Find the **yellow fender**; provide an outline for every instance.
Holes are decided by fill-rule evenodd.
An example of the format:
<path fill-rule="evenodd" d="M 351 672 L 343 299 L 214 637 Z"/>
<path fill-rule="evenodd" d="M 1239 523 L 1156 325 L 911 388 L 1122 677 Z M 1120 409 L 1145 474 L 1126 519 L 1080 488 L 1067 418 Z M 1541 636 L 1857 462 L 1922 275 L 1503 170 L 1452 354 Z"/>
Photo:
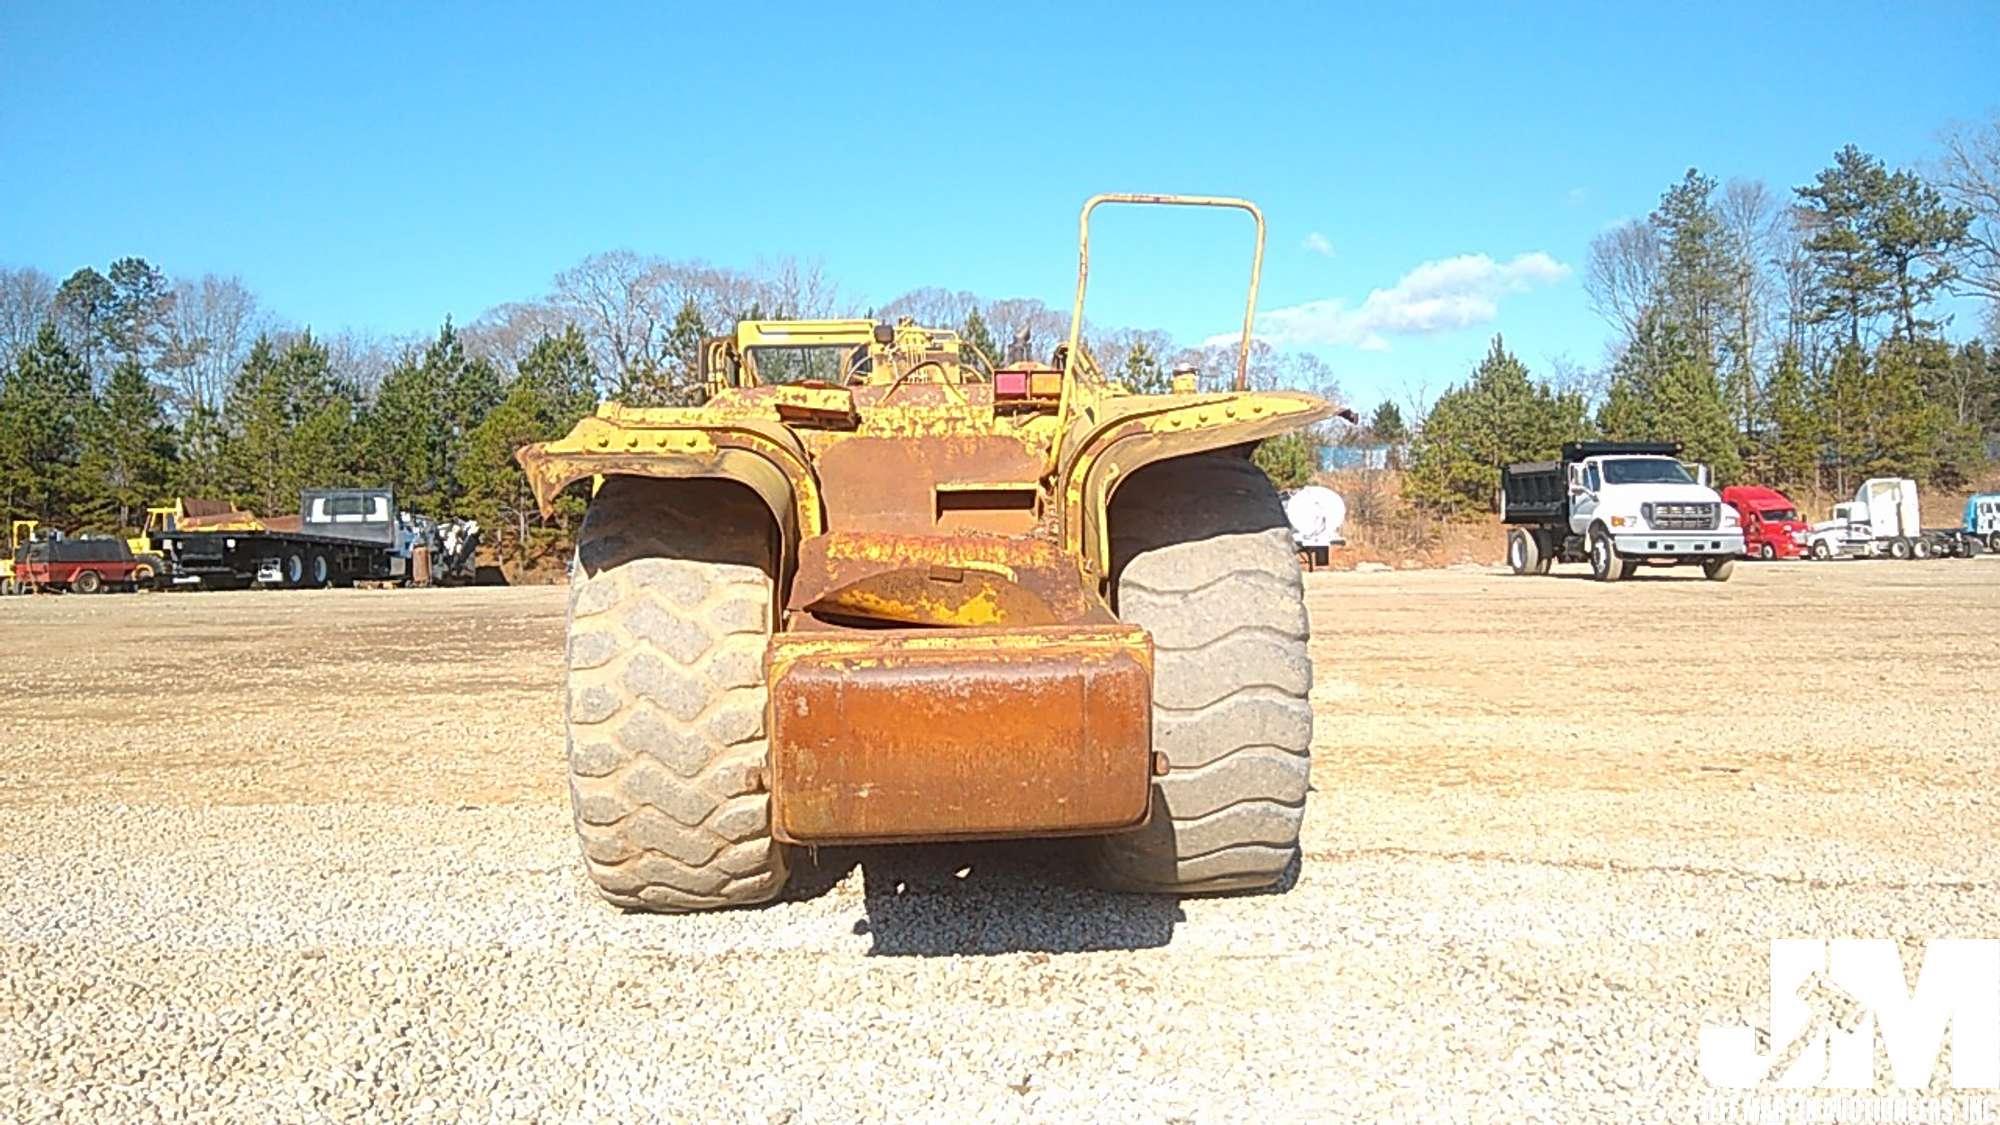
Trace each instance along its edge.
<path fill-rule="evenodd" d="M 563 439 L 524 446 L 515 453 L 544 516 L 551 514 L 556 498 L 568 487 L 583 478 L 638 477 L 658 479 L 726 478 L 747 486 L 764 501 L 781 531 L 781 575 L 801 539 L 825 531 L 820 491 L 804 446 L 782 423 L 748 419 L 718 419 L 698 412 L 673 410 L 625 411 L 613 406 L 581 421 Z"/>
<path fill-rule="evenodd" d="M 1299 429 L 1332 416 L 1336 409 L 1323 399 L 1295 391 L 1154 395 L 1103 398 L 1084 409 L 1063 440 L 1057 473 L 1065 548 L 1083 559 L 1086 570 L 1101 578 L 1110 575 L 1111 559 L 1108 513 L 1111 496 L 1134 471 L 1158 461 L 1254 442 Z"/>

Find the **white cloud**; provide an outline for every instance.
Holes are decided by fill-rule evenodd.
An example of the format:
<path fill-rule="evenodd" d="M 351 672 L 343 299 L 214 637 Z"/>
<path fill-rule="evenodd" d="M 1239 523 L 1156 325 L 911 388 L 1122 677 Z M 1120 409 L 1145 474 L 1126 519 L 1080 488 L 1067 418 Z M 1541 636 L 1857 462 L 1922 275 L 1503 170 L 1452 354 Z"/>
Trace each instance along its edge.
<path fill-rule="evenodd" d="M 1406 273 L 1392 287 L 1374 290 L 1355 308 L 1343 298 L 1326 298 L 1265 312 L 1258 317 L 1256 335 L 1276 347 L 1346 346 L 1373 351 L 1388 350 L 1391 337 L 1424 335 L 1483 325 L 1497 318 L 1501 298 L 1558 282 L 1569 275 L 1571 269 L 1543 251 L 1520 254 L 1501 264 L 1485 254 L 1469 254 L 1424 263 Z M 1226 336 L 1208 342 L 1228 342 Z"/>
<path fill-rule="evenodd" d="M 1334 247 L 1328 238 L 1321 232 L 1315 231 L 1308 234 L 1302 244 L 1303 249 L 1321 256 L 1331 258 L 1335 253 Z"/>

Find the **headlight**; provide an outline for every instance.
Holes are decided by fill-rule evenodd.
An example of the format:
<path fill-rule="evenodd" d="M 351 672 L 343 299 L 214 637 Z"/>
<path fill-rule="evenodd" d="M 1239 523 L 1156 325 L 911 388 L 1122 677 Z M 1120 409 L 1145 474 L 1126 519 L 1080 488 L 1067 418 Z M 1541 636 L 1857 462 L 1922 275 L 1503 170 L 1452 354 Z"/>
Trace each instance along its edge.
<path fill-rule="evenodd" d="M 1741 523 L 1739 513 L 1731 506 L 1724 504 L 1721 508 L 1721 521 L 1723 526 L 1737 526 Z"/>
<path fill-rule="evenodd" d="M 1653 522 L 1654 516 L 1654 506 L 1651 502 L 1642 503 L 1640 511 L 1642 519 L 1649 525 Z"/>

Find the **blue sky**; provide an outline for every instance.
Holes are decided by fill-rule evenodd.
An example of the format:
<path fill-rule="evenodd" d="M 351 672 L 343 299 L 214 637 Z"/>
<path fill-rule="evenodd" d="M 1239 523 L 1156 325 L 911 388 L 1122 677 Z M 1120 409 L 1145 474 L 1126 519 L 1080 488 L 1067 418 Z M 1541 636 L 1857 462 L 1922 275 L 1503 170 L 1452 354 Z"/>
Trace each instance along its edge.
<path fill-rule="evenodd" d="M 865 303 L 923 284 L 1066 303 L 1073 280 L 1076 206 L 1096 190 L 1240 193 L 1261 202 L 1272 224 L 1263 310 L 1292 309 L 1358 403 L 1460 380 L 1497 330 L 1539 371 L 1556 355 L 1595 365 L 1605 342 L 1577 276 L 1593 233 L 1645 212 L 1688 165 L 1786 188 L 1805 182 L 1847 141 L 1900 165 L 1930 158 L 1938 130 L 2000 107 L 2000 2 L 1931 4 L 1106 6 L 964 5 L 305 5 L 7 4 L 0 16 L 0 264 L 67 271 L 139 253 L 175 274 L 238 273 L 283 317 L 327 331 L 419 332 L 546 289 L 551 275 L 589 253 L 618 247 L 743 267 L 779 255 L 818 259 Z M 1166 329 L 1193 343 L 1238 319 L 1248 238 L 1240 216 L 1108 213 L 1094 237 L 1093 320 Z"/>

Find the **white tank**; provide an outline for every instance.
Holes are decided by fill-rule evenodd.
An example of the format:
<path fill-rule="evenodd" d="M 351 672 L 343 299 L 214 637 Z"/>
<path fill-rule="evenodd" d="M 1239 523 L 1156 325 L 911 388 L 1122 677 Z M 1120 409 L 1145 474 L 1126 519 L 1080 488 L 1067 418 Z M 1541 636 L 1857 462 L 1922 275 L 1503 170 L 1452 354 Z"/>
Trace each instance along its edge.
<path fill-rule="evenodd" d="M 1295 540 L 1302 547 L 1332 546 L 1343 544 L 1342 527 L 1347 513 L 1343 499 L 1331 489 L 1316 485 L 1309 485 L 1291 494 L 1284 502 L 1284 509 Z"/>

